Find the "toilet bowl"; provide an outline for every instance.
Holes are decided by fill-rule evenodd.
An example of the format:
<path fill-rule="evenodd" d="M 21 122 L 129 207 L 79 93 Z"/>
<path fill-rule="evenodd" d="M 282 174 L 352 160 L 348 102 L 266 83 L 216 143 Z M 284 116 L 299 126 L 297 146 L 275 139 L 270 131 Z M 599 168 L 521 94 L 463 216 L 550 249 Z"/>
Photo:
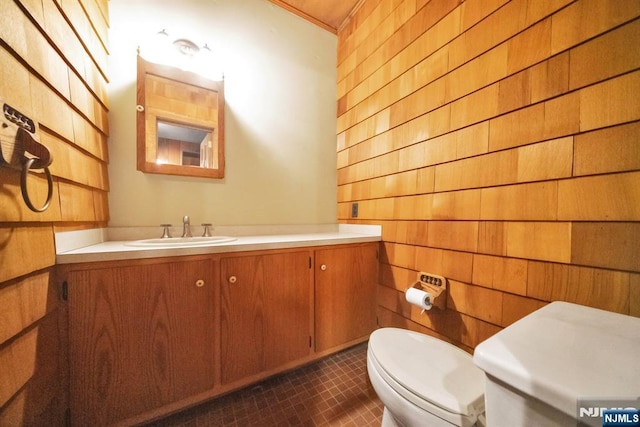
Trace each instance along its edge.
<path fill-rule="evenodd" d="M 457 347 L 438 339 L 422 334 L 407 330 L 395 328 L 383 328 L 375 331 L 370 335 L 367 357 L 367 369 L 371 383 L 384 406 L 382 427 L 419 427 L 484 426 L 484 373 L 473 364 L 472 356 Z"/>

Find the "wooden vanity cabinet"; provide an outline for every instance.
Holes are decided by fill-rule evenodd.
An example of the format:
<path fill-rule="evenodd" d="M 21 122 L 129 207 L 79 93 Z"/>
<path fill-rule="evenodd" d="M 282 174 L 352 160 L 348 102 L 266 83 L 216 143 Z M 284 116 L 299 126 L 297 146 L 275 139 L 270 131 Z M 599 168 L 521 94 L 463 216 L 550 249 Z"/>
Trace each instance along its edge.
<path fill-rule="evenodd" d="M 60 278 L 66 282 L 69 323 L 70 403 L 72 426 L 134 425 L 154 419 L 320 358 L 366 339 L 376 325 L 377 243 L 357 244 L 137 260 L 71 264 L 59 267 Z"/>
<path fill-rule="evenodd" d="M 316 352 L 325 352 L 331 349 L 343 347 L 358 339 L 365 339 L 377 327 L 376 314 L 376 295 L 378 276 L 378 243 L 369 243 L 360 245 L 338 246 L 315 250 L 315 335 L 316 339 L 315 348 Z"/>
<path fill-rule="evenodd" d="M 209 260 L 162 262 L 109 266 L 67 272 L 70 349 L 70 403 L 72 426 L 107 425 L 214 388 L 217 353 L 214 328 L 216 285 L 213 262 Z"/>
<path fill-rule="evenodd" d="M 309 356 L 312 352 L 311 343 L 313 330 L 312 252 L 308 250 L 225 257 L 220 260 L 221 280 L 221 320 L 220 325 L 221 347 L 221 384 L 228 384 L 264 372 L 270 371 Z"/>

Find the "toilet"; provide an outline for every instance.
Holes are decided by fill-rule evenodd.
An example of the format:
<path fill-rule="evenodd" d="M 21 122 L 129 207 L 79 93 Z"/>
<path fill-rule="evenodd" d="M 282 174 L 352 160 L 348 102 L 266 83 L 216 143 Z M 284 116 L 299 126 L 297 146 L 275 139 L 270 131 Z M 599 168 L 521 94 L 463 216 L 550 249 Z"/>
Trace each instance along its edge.
<path fill-rule="evenodd" d="M 371 383 L 384 406 L 382 427 L 419 427 L 484 426 L 484 389 L 485 379 L 484 372 L 473 364 L 472 356 L 453 345 L 427 335 L 403 329 L 393 328 L 383 328 L 375 331 L 370 335 L 367 357 L 367 369 Z"/>

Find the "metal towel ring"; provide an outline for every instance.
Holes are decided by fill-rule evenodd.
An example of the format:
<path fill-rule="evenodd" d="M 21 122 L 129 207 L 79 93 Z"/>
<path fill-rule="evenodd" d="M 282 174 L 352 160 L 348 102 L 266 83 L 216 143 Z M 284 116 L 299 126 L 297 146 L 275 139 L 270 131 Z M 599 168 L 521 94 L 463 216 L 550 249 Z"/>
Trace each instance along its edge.
<path fill-rule="evenodd" d="M 25 203 L 32 211 L 40 213 L 45 211 L 49 206 L 52 198 L 53 192 L 53 183 L 51 174 L 47 166 L 43 168 L 45 175 L 47 179 L 48 191 L 46 201 L 41 208 L 36 208 L 32 203 L 29 197 L 27 189 L 27 179 L 28 173 L 31 168 L 32 164 L 39 159 L 35 158 L 27 158 L 23 165 L 21 176 L 21 191 L 23 199 Z"/>

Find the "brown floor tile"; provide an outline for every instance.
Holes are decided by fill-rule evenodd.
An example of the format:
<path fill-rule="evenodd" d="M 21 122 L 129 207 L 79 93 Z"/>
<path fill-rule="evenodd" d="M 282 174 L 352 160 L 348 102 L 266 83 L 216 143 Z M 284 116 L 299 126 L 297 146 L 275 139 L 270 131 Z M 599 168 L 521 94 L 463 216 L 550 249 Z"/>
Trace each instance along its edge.
<path fill-rule="evenodd" d="M 159 427 L 199 427 L 204 426 L 227 427 L 289 427 L 352 426 L 356 427 L 379 426 L 381 421 L 383 407 L 368 380 L 366 368 L 367 344 L 362 344 L 302 368 L 273 378 L 195 407 L 149 425 Z"/>

